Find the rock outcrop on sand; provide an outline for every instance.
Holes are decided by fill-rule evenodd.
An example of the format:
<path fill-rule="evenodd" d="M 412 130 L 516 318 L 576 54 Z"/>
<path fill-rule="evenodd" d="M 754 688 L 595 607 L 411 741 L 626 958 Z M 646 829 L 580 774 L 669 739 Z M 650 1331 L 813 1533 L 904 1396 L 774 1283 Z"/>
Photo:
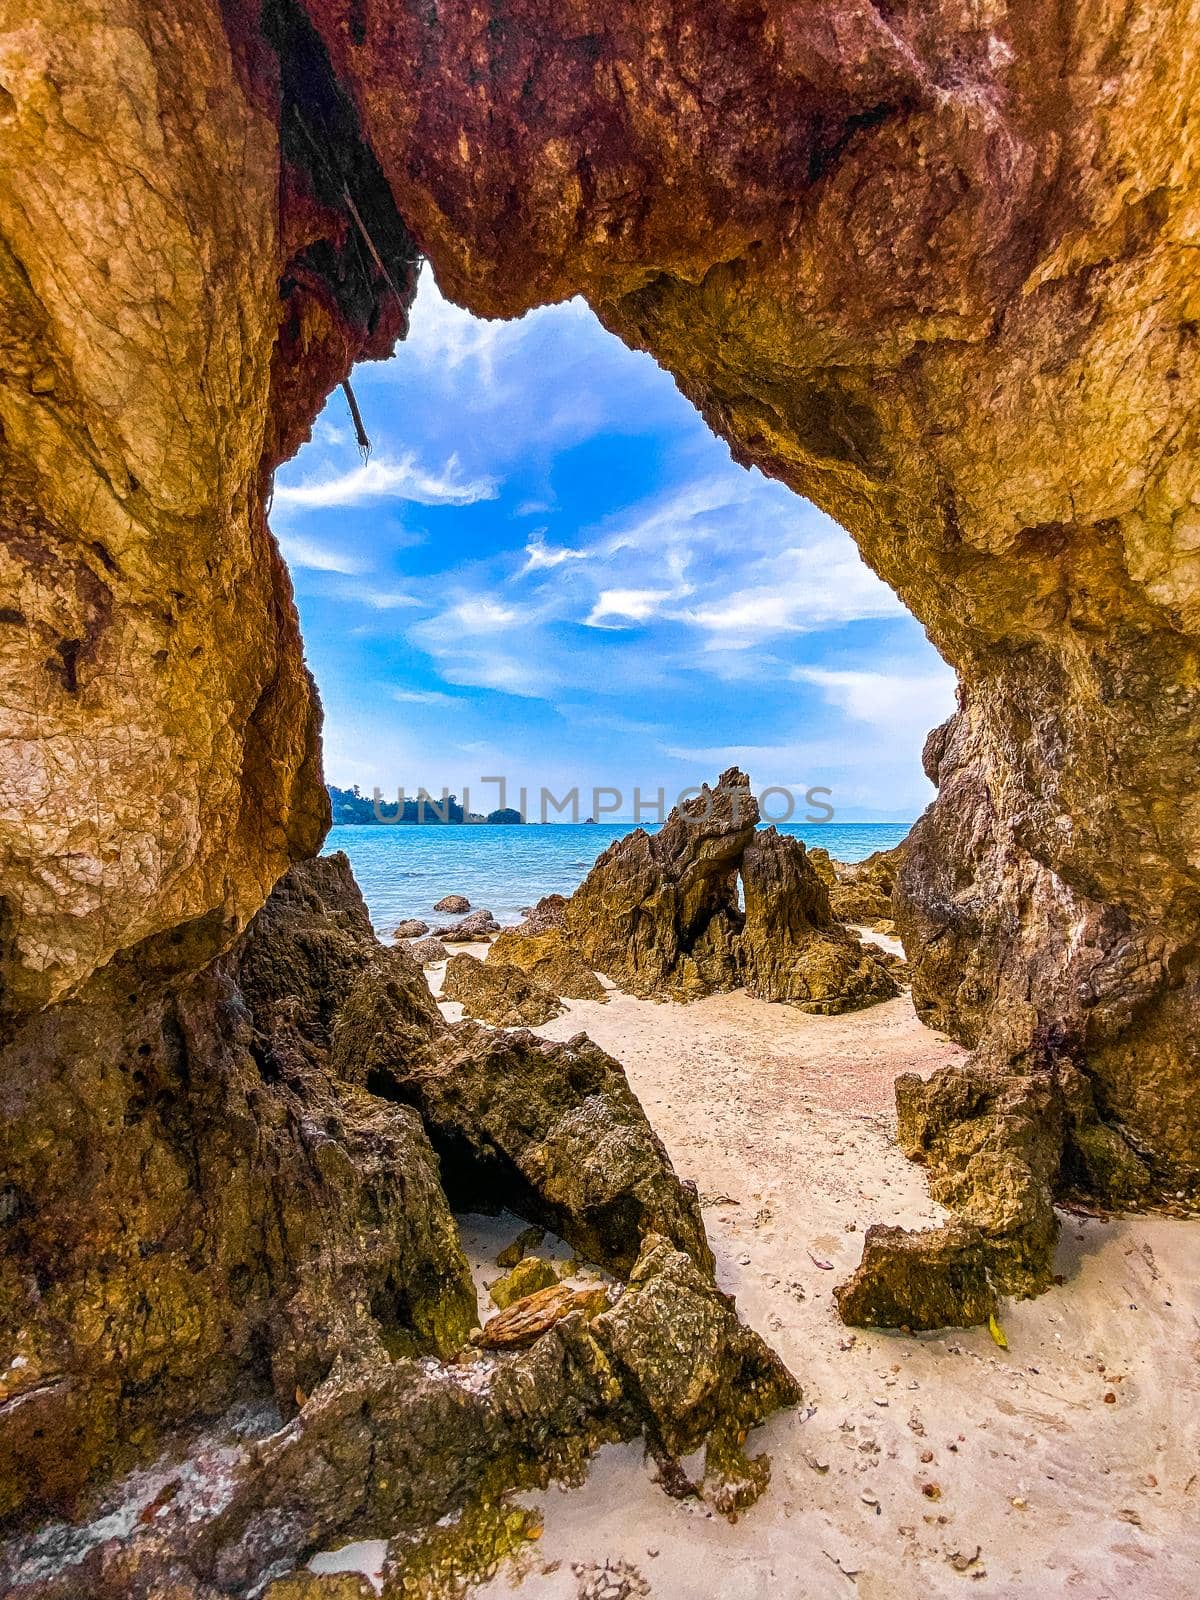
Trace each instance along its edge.
<path fill-rule="evenodd" d="M 611 843 L 565 907 L 564 927 L 588 966 L 603 973 L 625 991 L 644 997 L 688 999 L 731 986 L 736 966 L 736 942 L 742 927 L 737 885 L 739 863 L 758 821 L 758 808 L 745 775 L 731 767 L 712 790 L 706 784 L 699 794 L 674 810 L 661 830 L 652 836 L 641 829 Z"/>
<path fill-rule="evenodd" d="M 868 927 L 889 934 L 895 932 L 894 891 L 904 849 L 903 843 L 890 850 L 875 852 L 856 864 L 833 860 L 823 848 L 809 849 L 809 859 L 829 891 L 830 905 L 835 919 L 849 924 Z"/>
<path fill-rule="evenodd" d="M 458 1385 L 454 1369 L 419 1365 L 457 1355 L 479 1315 L 450 1202 L 512 1208 L 559 1231 L 582 1254 L 626 1275 L 651 1236 L 688 1252 L 716 1296 L 696 1194 L 676 1177 L 617 1064 L 580 1035 L 567 1046 L 445 1021 L 407 949 L 379 945 L 343 855 L 294 867 L 225 959 L 180 985 L 132 998 L 120 972 L 88 999 L 30 1020 L 9 1047 L 6 1112 L 0 1147 L 10 1182 L 0 1297 L 0 1330 L 12 1355 L 0 1405 L 0 1509 L 7 1514 L 70 1508 L 96 1472 L 120 1470 L 168 1427 L 256 1390 L 298 1425 L 240 1457 L 235 1473 L 240 1508 L 184 1536 L 174 1554 L 209 1573 L 241 1559 L 226 1548 L 244 1537 L 257 1557 L 275 1540 L 296 1555 L 306 1543 L 303 1487 L 320 1468 L 328 1406 L 340 1417 L 380 1396 L 397 1409 L 373 1437 L 386 1454 L 412 1415 L 432 1430 Z M 320 1489 L 330 1532 L 360 1516 L 365 1497 L 400 1495 L 416 1517 L 425 1496 L 465 1493 L 460 1468 L 436 1488 L 422 1480 L 458 1458 L 506 1460 L 523 1438 L 502 1420 L 488 1443 L 444 1440 L 426 1461 L 410 1453 L 402 1487 L 367 1482 L 368 1459 Z M 641 1399 L 621 1382 L 576 1393 L 581 1439 L 592 1425 L 636 1429 Z M 549 1366 L 561 1391 L 540 1398 L 566 1436 L 575 1358 L 557 1345 Z M 297 1476 L 283 1523 L 265 1462 L 279 1452 Z M 95 1571 L 121 1571 L 122 1552 L 110 1550 Z M 480 1374 L 478 1426 L 493 1374 Z M 41 1252 L 46 1238 L 57 1242 L 52 1268 Z M 513 1457 L 511 1482 L 529 1465 Z"/>
<path fill-rule="evenodd" d="M 488 963 L 503 963 L 520 968 L 538 983 L 559 997 L 605 1002 L 608 994 L 593 970 L 586 965 L 565 926 L 566 900 L 562 895 L 551 895 L 541 899 L 518 926 L 503 929 L 490 948 L 486 959 Z"/>
<path fill-rule="evenodd" d="M 743 929 L 737 941 L 737 967 L 749 992 L 769 1001 L 784 1001 L 813 1014 L 836 1014 L 895 997 L 900 991 L 880 951 L 834 920 L 828 889 L 810 863 L 803 841 L 770 828 L 756 833 L 742 855 L 741 866 L 745 906 Z"/>
<path fill-rule="evenodd" d="M 541 1026 L 563 1012 L 564 1007 L 550 990 L 528 976 L 517 966 L 489 961 L 485 964 L 467 953 L 460 952 L 450 957 L 443 982 L 442 998 L 461 1003 L 465 1016 L 507 1028 Z"/>
<path fill-rule="evenodd" d="M 787 1002 L 812 1013 L 833 1014 L 894 997 L 899 992 L 887 958 L 834 919 L 827 887 L 810 862 L 803 841 L 773 829 L 757 831 L 758 807 L 746 776 L 735 767 L 722 775 L 717 785 L 673 810 L 660 833 L 635 832 L 613 842 L 562 910 L 562 927 L 522 936 L 525 944 L 564 937 L 585 953 L 588 962 L 622 987 L 642 997 L 686 1000 L 743 986 L 762 999 Z M 505 934 L 504 954 L 518 945 Z M 744 890 L 744 907 L 739 904 L 739 880 Z"/>

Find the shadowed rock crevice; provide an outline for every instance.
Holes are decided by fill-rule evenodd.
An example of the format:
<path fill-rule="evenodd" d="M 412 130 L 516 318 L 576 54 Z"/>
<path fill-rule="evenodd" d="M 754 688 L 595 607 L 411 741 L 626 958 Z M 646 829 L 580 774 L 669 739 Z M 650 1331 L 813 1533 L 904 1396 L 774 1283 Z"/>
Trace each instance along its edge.
<path fill-rule="evenodd" d="M 133 991 L 119 966 L 94 980 L 89 996 L 30 1020 L 5 1050 L 0 1335 L 13 1356 L 0 1378 L 0 1514 L 25 1519 L 84 1508 L 89 1480 L 142 1458 L 169 1427 L 216 1414 L 238 1396 L 271 1400 L 293 1427 L 250 1449 L 234 1449 L 235 1506 L 159 1525 L 144 1554 L 161 1577 L 168 1549 L 189 1570 L 248 1586 L 251 1562 L 300 1557 L 323 1518 L 330 1534 L 362 1525 L 373 1509 L 415 1527 L 430 1496 L 444 1513 L 474 1494 L 535 1480 L 609 1437 L 628 1437 L 649 1425 L 658 1448 L 664 1421 L 638 1384 L 609 1370 L 633 1339 L 625 1312 L 612 1326 L 575 1317 L 545 1350 L 532 1346 L 524 1379 L 469 1353 L 479 1308 L 448 1199 L 497 1210 L 506 1204 L 566 1237 L 580 1255 L 626 1277 L 646 1257 L 643 1331 L 677 1436 L 691 1449 L 728 1414 L 735 1433 L 795 1392 L 790 1379 L 717 1291 L 695 1188 L 679 1180 L 618 1065 L 581 1034 L 566 1044 L 444 1020 L 414 960 L 377 942 L 344 855 L 292 868 L 234 948 L 216 966 L 153 992 Z M 431 1444 L 447 1394 L 473 1394 L 456 1435 Z M 505 1407 L 506 1385 L 546 1381 L 519 1416 Z M 721 1333 L 700 1355 L 688 1346 L 699 1319 Z M 97 1574 L 122 1572 L 123 1547 L 98 1558 Z M 544 1425 L 554 1448 L 523 1454 Z M 362 1459 L 356 1457 L 354 1413 L 363 1416 Z M 317 1476 L 325 1510 L 305 1502 Z M 391 1451 L 396 1481 L 376 1482 Z"/>

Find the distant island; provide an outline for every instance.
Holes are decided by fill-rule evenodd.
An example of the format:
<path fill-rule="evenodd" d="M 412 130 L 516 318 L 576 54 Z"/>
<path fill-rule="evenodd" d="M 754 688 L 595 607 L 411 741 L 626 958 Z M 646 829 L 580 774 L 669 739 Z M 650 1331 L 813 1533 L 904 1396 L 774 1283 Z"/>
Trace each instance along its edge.
<path fill-rule="evenodd" d="M 327 783 L 334 824 L 384 826 L 405 825 L 520 825 L 524 820 L 520 812 L 512 807 L 501 808 L 486 814 L 465 811 L 454 795 L 444 801 L 438 798 L 421 802 L 414 798 L 406 798 L 402 805 L 380 801 L 377 807 L 373 796 L 363 794 L 357 784 L 347 790 Z"/>

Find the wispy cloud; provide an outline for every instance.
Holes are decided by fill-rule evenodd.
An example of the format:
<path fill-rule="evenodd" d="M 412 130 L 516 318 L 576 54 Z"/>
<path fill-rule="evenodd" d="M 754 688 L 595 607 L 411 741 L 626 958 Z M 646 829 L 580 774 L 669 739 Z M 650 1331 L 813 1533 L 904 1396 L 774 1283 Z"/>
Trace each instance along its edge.
<path fill-rule="evenodd" d="M 902 671 L 851 670 L 806 666 L 793 669 L 792 680 L 808 683 L 820 689 L 829 703 L 853 719 L 908 742 L 913 734 L 921 735 L 950 715 L 955 707 L 955 674 L 948 666 L 915 672 Z"/>
<path fill-rule="evenodd" d="M 675 591 L 670 589 L 627 588 L 602 590 L 585 622 L 592 627 L 622 627 L 645 622 L 661 611 L 662 607 L 675 597 Z"/>
<path fill-rule="evenodd" d="M 369 570 L 369 564 L 361 558 L 348 552 L 335 549 L 316 540 L 297 534 L 283 532 L 276 534 L 281 550 L 290 565 L 316 571 L 340 574 L 346 576 L 358 576 Z"/>
<path fill-rule="evenodd" d="M 393 461 L 378 457 L 346 471 L 293 485 L 278 485 L 274 503 L 284 506 L 327 509 L 359 506 L 377 500 L 400 500 L 429 505 L 465 505 L 498 497 L 498 482 L 492 475 L 463 480 L 457 455 L 450 455 L 440 473 L 421 466 L 411 452 Z"/>
<path fill-rule="evenodd" d="M 588 559 L 588 552 L 574 548 L 549 546 L 539 538 L 535 538 L 524 547 L 527 559 L 518 576 L 523 576 L 538 570 L 551 570 L 560 566 L 565 562 L 584 560 Z"/>
<path fill-rule="evenodd" d="M 409 704 L 439 706 L 448 706 L 459 703 L 458 698 L 438 691 L 430 690 L 410 690 L 397 688 L 391 691 L 391 698 L 402 704 Z"/>

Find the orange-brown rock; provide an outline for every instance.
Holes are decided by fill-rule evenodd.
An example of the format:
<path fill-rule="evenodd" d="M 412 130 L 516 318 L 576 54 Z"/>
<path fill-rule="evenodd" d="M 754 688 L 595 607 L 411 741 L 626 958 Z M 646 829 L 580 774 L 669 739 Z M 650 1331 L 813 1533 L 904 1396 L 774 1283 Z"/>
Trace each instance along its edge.
<path fill-rule="evenodd" d="M 854 932 L 838 923 L 831 908 L 829 890 L 809 861 L 804 843 L 792 835 L 780 835 L 774 827 L 757 832 L 740 859 L 745 903 L 745 923 L 737 942 L 737 972 L 749 992 L 770 1001 L 785 1001 L 810 1014 L 835 1015 L 892 998 L 900 991 L 880 951 L 866 944 Z"/>
<path fill-rule="evenodd" d="M 480 1347 L 488 1349 L 516 1349 L 526 1347 L 570 1313 L 578 1311 L 590 1318 L 605 1310 L 608 1304 L 608 1292 L 603 1286 L 581 1290 L 560 1283 L 544 1287 L 515 1301 L 485 1323 L 475 1340 Z"/>
<path fill-rule="evenodd" d="M 465 1015 L 502 1027 L 511 1028 L 540 1026 L 561 1014 L 564 1008 L 552 992 L 514 965 L 489 961 L 486 965 L 463 951 L 449 957 L 442 992 L 443 998 L 459 1002 Z"/>

